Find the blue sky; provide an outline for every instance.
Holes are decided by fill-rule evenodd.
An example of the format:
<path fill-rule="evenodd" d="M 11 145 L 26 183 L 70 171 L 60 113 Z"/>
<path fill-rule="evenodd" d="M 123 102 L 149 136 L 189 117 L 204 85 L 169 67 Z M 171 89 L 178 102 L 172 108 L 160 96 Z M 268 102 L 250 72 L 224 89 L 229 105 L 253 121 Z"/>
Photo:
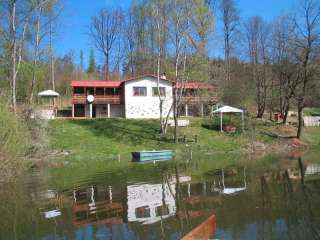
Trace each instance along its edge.
<path fill-rule="evenodd" d="M 55 50 L 57 55 L 61 56 L 70 51 L 73 51 L 75 55 L 75 60 L 77 63 L 79 59 L 79 55 L 81 48 L 84 52 L 85 62 L 87 61 L 90 49 L 92 45 L 89 38 L 86 33 L 90 22 L 90 19 L 100 8 L 108 6 L 121 6 L 122 8 L 126 8 L 130 5 L 131 0 L 66 0 L 62 1 L 63 13 L 57 28 L 58 29 L 56 39 Z M 290 11 L 293 7 L 295 0 L 236 0 L 242 19 L 250 16 L 259 15 L 263 17 L 264 19 L 269 20 L 276 16 L 280 15 L 282 13 Z"/>

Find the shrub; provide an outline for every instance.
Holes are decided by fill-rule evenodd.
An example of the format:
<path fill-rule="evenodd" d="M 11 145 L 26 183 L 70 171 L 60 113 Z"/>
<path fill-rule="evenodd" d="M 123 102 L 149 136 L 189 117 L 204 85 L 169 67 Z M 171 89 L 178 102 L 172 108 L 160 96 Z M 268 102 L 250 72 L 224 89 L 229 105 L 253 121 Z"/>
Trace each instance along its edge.
<path fill-rule="evenodd" d="M 20 170 L 24 167 L 24 163 L 23 158 L 26 154 L 28 150 L 28 145 L 29 133 L 26 126 L 24 122 L 20 116 L 10 111 L 9 107 L 4 101 L 0 100 L 0 172 L 2 176 L 12 175 Z"/>

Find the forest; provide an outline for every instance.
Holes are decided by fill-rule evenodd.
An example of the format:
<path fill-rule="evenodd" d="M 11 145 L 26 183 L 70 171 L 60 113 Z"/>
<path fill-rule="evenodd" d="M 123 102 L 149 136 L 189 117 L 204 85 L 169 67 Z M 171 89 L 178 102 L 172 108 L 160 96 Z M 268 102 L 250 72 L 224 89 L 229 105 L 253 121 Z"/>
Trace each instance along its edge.
<path fill-rule="evenodd" d="M 320 2 L 316 0 L 297 0 L 292 2 L 292 9 L 268 21 L 259 15 L 244 17 L 235 0 L 134 0 L 128 8 L 112 7 L 105 7 L 98 10 L 88 22 L 86 35 L 90 40 L 90 55 L 85 57 L 83 49 L 67 52 L 63 55 L 59 55 L 55 52 L 59 44 L 57 37 L 61 24 L 66 24 L 61 17 L 64 12 L 63 0 L 1 0 L 0 5 L 0 95 L 2 110 L 9 116 L 30 111 L 36 104 L 36 96 L 39 91 L 49 89 L 58 91 L 67 102 L 70 95 L 70 81 L 75 79 L 82 80 L 118 80 L 145 74 L 166 74 L 171 81 L 180 82 L 196 81 L 210 83 L 218 85 L 221 103 L 230 104 L 246 109 L 258 118 L 266 117 L 272 120 L 275 112 L 281 113 L 285 124 L 289 110 L 297 111 L 298 117 L 297 137 L 300 138 L 303 122 L 302 115 L 305 107 L 317 107 L 320 103 L 319 65 L 320 61 Z M 4 125 L 1 138 L 6 139 L 8 128 Z"/>

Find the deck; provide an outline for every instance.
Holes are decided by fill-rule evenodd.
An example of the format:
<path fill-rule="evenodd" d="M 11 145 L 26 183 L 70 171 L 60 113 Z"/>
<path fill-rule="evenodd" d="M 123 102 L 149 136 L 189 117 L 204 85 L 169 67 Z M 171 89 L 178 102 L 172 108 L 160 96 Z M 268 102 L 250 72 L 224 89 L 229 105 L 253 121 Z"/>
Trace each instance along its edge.
<path fill-rule="evenodd" d="M 106 95 L 102 96 L 96 95 L 93 97 L 95 98 L 94 101 L 95 104 L 119 104 L 123 103 L 123 97 L 122 99 L 121 95 Z M 73 95 L 72 98 L 72 104 L 83 104 L 87 103 L 87 97 L 84 95 Z"/>

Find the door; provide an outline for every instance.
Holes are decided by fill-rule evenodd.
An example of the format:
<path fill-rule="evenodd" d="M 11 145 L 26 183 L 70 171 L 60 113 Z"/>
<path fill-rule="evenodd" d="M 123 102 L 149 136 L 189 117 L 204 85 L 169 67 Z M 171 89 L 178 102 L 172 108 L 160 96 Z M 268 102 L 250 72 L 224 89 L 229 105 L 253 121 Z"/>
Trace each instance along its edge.
<path fill-rule="evenodd" d="M 85 117 L 85 106 L 82 104 L 75 104 L 74 107 L 74 116 L 77 117 Z"/>
<path fill-rule="evenodd" d="M 93 105 L 92 108 L 92 118 L 96 118 L 96 105 Z"/>

